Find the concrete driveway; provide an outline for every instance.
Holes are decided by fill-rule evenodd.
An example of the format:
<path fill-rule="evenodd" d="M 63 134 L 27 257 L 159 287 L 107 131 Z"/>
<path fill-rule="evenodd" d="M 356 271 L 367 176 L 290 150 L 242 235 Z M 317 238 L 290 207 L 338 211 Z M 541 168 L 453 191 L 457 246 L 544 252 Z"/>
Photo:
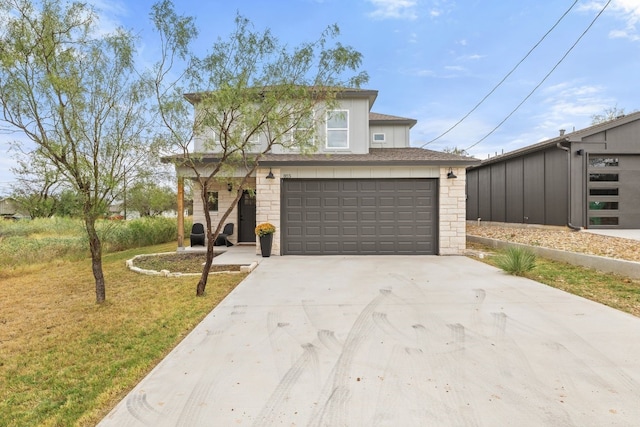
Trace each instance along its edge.
<path fill-rule="evenodd" d="M 528 280 L 509 276 L 489 266 L 464 257 L 401 256 L 355 257 L 287 257 L 265 258 L 258 268 L 230 295 L 103 420 L 100 426 L 567 426 L 633 426 L 640 424 L 640 319 Z"/>

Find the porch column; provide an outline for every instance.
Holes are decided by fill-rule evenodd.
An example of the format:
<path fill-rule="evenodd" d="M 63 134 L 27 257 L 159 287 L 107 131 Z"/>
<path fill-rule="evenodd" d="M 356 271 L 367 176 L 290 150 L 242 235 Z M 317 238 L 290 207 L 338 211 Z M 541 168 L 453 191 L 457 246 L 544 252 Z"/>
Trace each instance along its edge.
<path fill-rule="evenodd" d="M 184 177 L 178 177 L 177 200 L 177 229 L 178 248 L 183 250 L 184 246 Z"/>

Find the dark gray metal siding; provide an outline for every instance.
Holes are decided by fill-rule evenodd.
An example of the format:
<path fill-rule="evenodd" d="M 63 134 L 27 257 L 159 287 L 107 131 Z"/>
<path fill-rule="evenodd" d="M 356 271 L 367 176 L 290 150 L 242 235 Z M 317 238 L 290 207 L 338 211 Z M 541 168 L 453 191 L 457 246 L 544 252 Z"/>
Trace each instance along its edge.
<path fill-rule="evenodd" d="M 438 210 L 438 179 L 284 179 L 282 183 L 282 255 L 393 254 L 437 254 L 438 248 L 437 224 Z"/>
<path fill-rule="evenodd" d="M 561 225 L 567 224 L 567 181 L 568 177 L 566 152 L 562 150 L 554 149 L 530 153 L 521 157 L 510 159 L 469 170 L 467 176 L 473 177 L 472 185 L 468 185 L 467 212 L 467 219 L 474 220 L 480 217 L 483 221 Z"/>
<path fill-rule="evenodd" d="M 544 153 L 535 153 L 524 158 L 523 186 L 525 198 L 524 199 L 524 223 L 544 224 Z"/>
<path fill-rule="evenodd" d="M 567 224 L 568 188 L 567 157 L 566 151 L 558 150 L 545 151 L 545 188 L 544 192 L 545 196 L 545 224 L 562 226 Z"/>
<path fill-rule="evenodd" d="M 505 170 L 505 163 L 497 163 L 499 164 L 492 165 L 490 169 L 491 176 L 490 180 L 491 190 L 491 215 L 492 221 L 503 222 L 506 220 L 506 193 Z"/>
<path fill-rule="evenodd" d="M 506 217 L 506 222 L 519 223 L 523 223 L 524 213 L 523 172 L 523 159 L 514 159 L 506 162 L 506 172 L 505 193 L 507 210 Z"/>
<path fill-rule="evenodd" d="M 490 168 L 484 168 L 479 170 L 478 177 L 479 181 L 478 190 L 478 216 L 484 220 L 487 218 L 491 218 L 491 189 L 490 185 L 491 181 L 491 173 Z"/>
<path fill-rule="evenodd" d="M 479 217 L 478 208 L 478 169 L 474 170 L 468 170 L 466 174 L 466 219 L 469 220 L 475 220 Z"/>

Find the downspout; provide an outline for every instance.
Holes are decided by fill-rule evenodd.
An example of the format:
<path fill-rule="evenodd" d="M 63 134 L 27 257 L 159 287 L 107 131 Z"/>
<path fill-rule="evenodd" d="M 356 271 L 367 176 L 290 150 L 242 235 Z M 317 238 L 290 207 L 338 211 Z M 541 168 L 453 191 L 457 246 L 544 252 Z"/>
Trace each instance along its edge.
<path fill-rule="evenodd" d="M 574 231 L 580 231 L 582 227 L 577 227 L 571 223 L 571 188 L 571 151 L 569 147 L 563 146 L 561 142 L 556 143 L 557 148 L 561 149 L 567 152 L 567 168 L 568 172 L 567 190 L 567 227 Z"/>

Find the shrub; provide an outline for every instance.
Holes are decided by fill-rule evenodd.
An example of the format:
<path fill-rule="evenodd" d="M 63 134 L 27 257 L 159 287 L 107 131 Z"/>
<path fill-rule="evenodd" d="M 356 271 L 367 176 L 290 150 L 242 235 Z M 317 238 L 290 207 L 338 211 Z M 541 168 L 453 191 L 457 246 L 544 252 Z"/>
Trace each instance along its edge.
<path fill-rule="evenodd" d="M 175 218 L 155 217 L 145 217 L 128 221 L 102 221 L 100 225 L 101 237 L 108 251 L 118 251 L 137 247 L 141 247 L 169 242 L 176 239 L 177 233 L 177 224 Z"/>
<path fill-rule="evenodd" d="M 57 259 L 77 260 L 89 256 L 88 238 L 82 220 L 66 218 L 40 218 L 30 221 L 0 221 L 0 270 L 23 265 L 36 264 Z M 177 222 L 175 218 L 155 217 L 157 218 L 144 218 L 128 221 L 99 220 L 96 225 L 103 247 L 103 253 L 118 251 L 175 241 L 177 234 Z"/>
<path fill-rule="evenodd" d="M 527 272 L 531 270 L 535 267 L 536 257 L 534 253 L 527 249 L 519 247 L 509 247 L 496 257 L 496 265 L 507 273 L 518 276 L 522 276 Z"/>

